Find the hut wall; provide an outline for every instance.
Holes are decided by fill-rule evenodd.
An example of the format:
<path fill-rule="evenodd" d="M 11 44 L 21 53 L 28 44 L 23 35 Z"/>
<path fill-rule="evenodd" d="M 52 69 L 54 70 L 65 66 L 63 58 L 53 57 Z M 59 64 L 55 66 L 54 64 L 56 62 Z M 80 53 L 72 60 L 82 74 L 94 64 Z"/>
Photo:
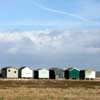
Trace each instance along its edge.
<path fill-rule="evenodd" d="M 49 78 L 51 79 L 55 79 L 55 74 L 54 70 L 49 70 Z"/>
<path fill-rule="evenodd" d="M 45 78 L 49 79 L 49 70 L 48 70 L 43 69 L 39 70 L 39 78 L 44 78 L 45 80 Z"/>
<path fill-rule="evenodd" d="M 2 70 L 2 76 L 3 78 L 7 78 L 7 70 L 8 69 L 4 68 Z"/>
<path fill-rule="evenodd" d="M 88 79 L 88 78 L 91 79 L 95 79 L 95 73 L 96 75 L 95 71 L 90 70 L 86 70 L 85 73 L 85 78 Z"/>
<path fill-rule="evenodd" d="M 64 75 L 65 79 L 69 79 L 69 71 L 67 70 L 65 70 Z"/>
<path fill-rule="evenodd" d="M 78 79 L 79 78 L 79 74 L 80 72 L 78 70 L 74 69 L 70 71 L 69 72 L 69 78 L 74 79 Z"/>
<path fill-rule="evenodd" d="M 53 70 L 55 71 L 55 78 L 58 79 L 63 79 L 64 77 L 64 71 L 61 69 L 57 69 Z"/>
<path fill-rule="evenodd" d="M 100 71 L 97 71 L 96 74 L 96 78 L 100 78 Z"/>
<path fill-rule="evenodd" d="M 85 79 L 85 70 L 80 70 L 80 79 L 83 79 L 81 80 Z"/>
<path fill-rule="evenodd" d="M 35 79 L 39 79 L 39 75 L 38 71 L 34 71 L 34 76 L 33 74 L 34 78 Z"/>
<path fill-rule="evenodd" d="M 33 78 L 33 70 L 29 69 L 31 68 L 26 67 L 27 68 L 23 68 L 21 71 L 21 77 L 24 78 Z"/>
<path fill-rule="evenodd" d="M 18 78 L 18 70 L 14 68 L 7 68 L 7 73 L 6 71 L 7 75 L 7 78 Z"/>

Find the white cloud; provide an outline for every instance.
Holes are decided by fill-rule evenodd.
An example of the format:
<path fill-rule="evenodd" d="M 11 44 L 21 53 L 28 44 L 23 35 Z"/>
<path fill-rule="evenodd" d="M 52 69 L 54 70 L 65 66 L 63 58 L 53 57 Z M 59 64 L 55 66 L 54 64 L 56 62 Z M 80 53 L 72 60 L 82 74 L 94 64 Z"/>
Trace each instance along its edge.
<path fill-rule="evenodd" d="M 94 31 L 95 32 L 89 31 L 83 31 L 77 32 L 65 31 L 67 30 L 60 32 L 62 33 L 56 34 L 55 33 L 57 32 L 59 31 L 53 31 L 48 32 L 49 31 L 45 32 L 45 30 L 43 31 L 37 31 L 21 32 L 17 32 L 9 33 L 11 32 L 5 33 L 0 33 L 0 41 L 2 44 L 5 43 L 13 43 L 12 48 L 10 48 L 13 53 L 15 50 L 16 54 L 18 50 L 22 49 L 22 47 L 27 49 L 33 48 L 32 52 L 31 53 L 33 52 L 34 54 L 33 50 L 40 50 L 40 52 L 42 52 L 46 50 L 49 51 L 47 50 L 52 50 L 54 49 L 58 51 L 63 50 L 65 50 L 66 52 L 66 53 L 72 50 L 73 52 L 73 50 L 82 48 L 87 49 L 91 47 L 95 49 L 97 50 L 97 47 L 95 48 L 96 44 L 94 43 L 99 43 L 100 38 L 99 31 L 98 32 Z M 50 35 L 53 34 L 53 33 L 54 32 L 54 33 L 54 34 L 55 35 Z M 66 50 L 64 49 L 67 49 L 67 52 Z M 8 49 L 9 51 L 9 48 Z M 15 49 L 16 48 L 18 49 Z"/>
<path fill-rule="evenodd" d="M 90 31 L 91 30 L 85 31 L 75 31 L 61 30 L 47 31 L 43 30 L 45 31 L 38 31 L 16 32 L 0 33 L 0 46 L 1 44 L 0 50 L 0 54 L 5 57 L 6 56 L 7 58 L 7 55 L 12 56 L 14 56 L 18 61 L 21 60 L 24 64 L 25 59 L 24 56 L 30 58 L 28 60 L 32 59 L 39 63 L 38 64 L 42 63 L 42 61 L 47 64 L 52 63 L 57 63 L 61 64 L 70 63 L 75 63 L 79 64 L 82 61 L 86 63 L 88 61 L 84 58 L 88 58 L 88 60 L 93 62 L 93 60 L 96 56 L 100 55 L 100 36 L 99 31 L 94 30 Z M 24 55 L 23 58 L 24 59 L 21 59 L 20 55 Z M 94 64 L 96 64 L 96 62 L 94 59 Z M 60 34 L 56 34 L 57 31 Z M 97 57 L 96 60 L 100 58 Z M 94 58 L 91 58 L 91 56 L 94 57 Z M 99 63 L 98 61 L 97 63 Z"/>

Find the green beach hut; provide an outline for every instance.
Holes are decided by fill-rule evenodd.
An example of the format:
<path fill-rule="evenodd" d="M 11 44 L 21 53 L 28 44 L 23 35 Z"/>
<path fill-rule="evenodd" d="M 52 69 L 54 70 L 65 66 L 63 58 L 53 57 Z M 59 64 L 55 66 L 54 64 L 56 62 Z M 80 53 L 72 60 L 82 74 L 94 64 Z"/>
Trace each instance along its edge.
<path fill-rule="evenodd" d="M 65 70 L 65 78 L 68 79 L 79 79 L 80 77 L 80 70 L 75 68 L 67 68 L 69 69 Z"/>

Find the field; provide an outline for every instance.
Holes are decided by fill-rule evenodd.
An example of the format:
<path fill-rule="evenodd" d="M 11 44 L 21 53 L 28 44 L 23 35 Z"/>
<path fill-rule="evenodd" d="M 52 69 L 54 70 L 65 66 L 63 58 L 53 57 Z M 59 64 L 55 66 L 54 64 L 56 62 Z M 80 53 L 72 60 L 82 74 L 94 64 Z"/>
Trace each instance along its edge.
<path fill-rule="evenodd" d="M 68 80 L 0 80 L 0 100 L 100 100 L 100 81 L 88 81 Z"/>

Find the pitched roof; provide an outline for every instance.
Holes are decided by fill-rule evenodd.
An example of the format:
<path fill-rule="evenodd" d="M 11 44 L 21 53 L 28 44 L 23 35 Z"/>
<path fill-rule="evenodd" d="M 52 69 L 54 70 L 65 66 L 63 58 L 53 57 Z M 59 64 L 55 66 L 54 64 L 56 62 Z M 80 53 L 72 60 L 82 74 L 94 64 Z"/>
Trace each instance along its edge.
<path fill-rule="evenodd" d="M 49 70 L 45 68 L 39 68 L 34 71 L 45 70 Z"/>
<path fill-rule="evenodd" d="M 63 69 L 55 67 L 48 69 L 51 70 L 60 70 L 65 71 Z"/>
<path fill-rule="evenodd" d="M 71 68 L 67 68 L 66 70 L 71 71 L 75 69 L 76 70 L 81 71 L 79 69 L 70 67 Z"/>
<path fill-rule="evenodd" d="M 21 70 L 25 68 L 28 68 L 32 70 L 30 67 L 24 66 L 18 69 Z"/>
<path fill-rule="evenodd" d="M 1 69 L 6 69 L 10 68 L 14 69 L 18 69 L 18 68 L 10 66 L 8 66 Z"/>

